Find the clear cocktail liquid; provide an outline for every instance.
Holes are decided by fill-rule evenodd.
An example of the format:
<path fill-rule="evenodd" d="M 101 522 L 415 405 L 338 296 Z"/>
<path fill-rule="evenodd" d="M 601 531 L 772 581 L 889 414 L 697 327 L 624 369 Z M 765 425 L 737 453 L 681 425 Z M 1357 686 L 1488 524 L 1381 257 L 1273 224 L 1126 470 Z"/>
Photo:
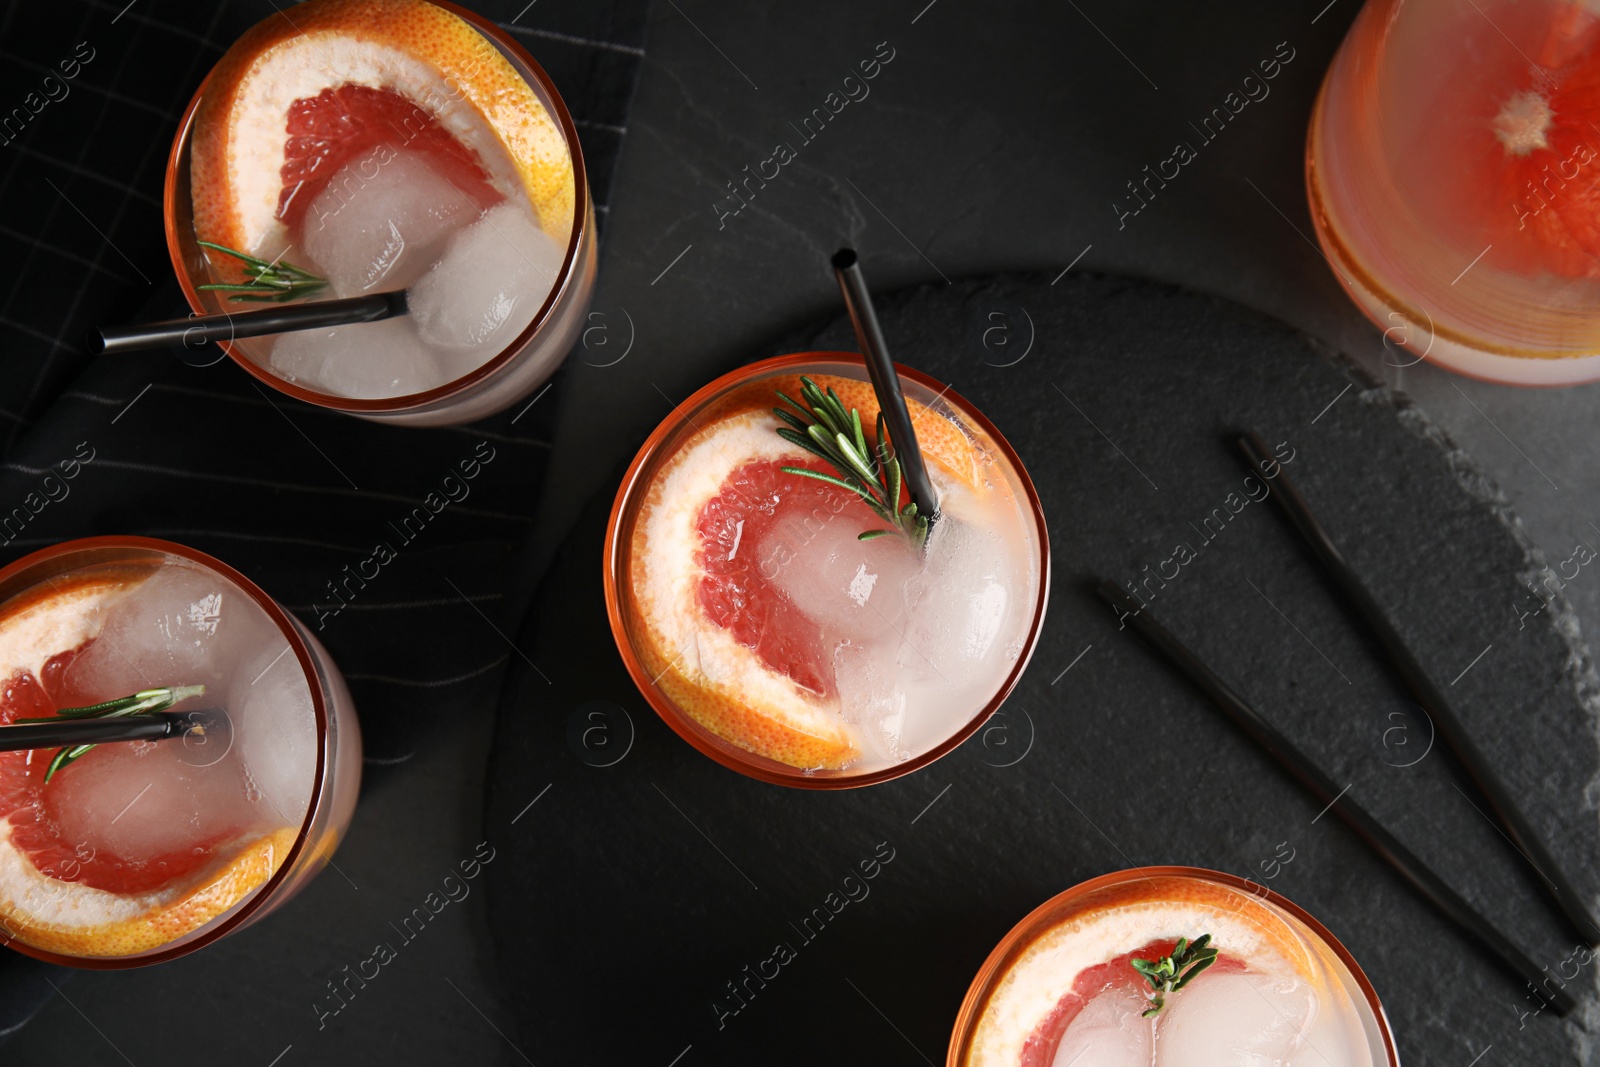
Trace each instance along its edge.
<path fill-rule="evenodd" d="M 0 722 L 51 717 L 61 708 L 84 707 L 157 687 L 204 686 L 204 693 L 185 699 L 176 710 L 213 708 L 213 729 L 170 740 L 103 743 L 46 777 L 55 749 L 0 753 L 0 906 L 9 940 L 72 956 L 132 956 L 187 937 L 251 896 L 281 865 L 300 835 L 317 787 L 321 741 L 311 684 L 284 631 L 258 601 L 225 575 L 190 560 L 171 557 L 100 562 L 47 577 L 0 605 Z M 347 764 L 360 745 L 349 735 L 341 755 Z M 345 779 L 359 778 L 359 764 L 339 768 Z M 352 784 L 342 816 L 353 802 Z"/>

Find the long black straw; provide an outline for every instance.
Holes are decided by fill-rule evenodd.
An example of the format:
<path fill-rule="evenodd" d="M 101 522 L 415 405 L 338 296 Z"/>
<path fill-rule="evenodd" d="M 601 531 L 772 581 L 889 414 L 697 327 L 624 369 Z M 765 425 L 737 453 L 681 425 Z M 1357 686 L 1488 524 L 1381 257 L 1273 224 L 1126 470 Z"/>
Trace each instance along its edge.
<path fill-rule="evenodd" d="M 1348 796 L 1349 786 L 1340 786 L 1271 725 L 1188 648 L 1155 620 L 1148 608 L 1142 606 L 1110 580 L 1102 582 L 1097 591 L 1135 631 L 1180 670 L 1244 732 L 1278 762 L 1280 766 L 1358 834 L 1377 853 L 1439 910 L 1478 942 L 1488 947 L 1510 972 L 1528 982 L 1533 991 L 1559 1015 L 1567 1015 L 1576 1002 L 1559 984 L 1551 989 L 1542 970 L 1513 943 L 1372 816 Z"/>
<path fill-rule="evenodd" d="M 1272 493 L 1290 520 L 1306 540 L 1333 581 L 1381 645 L 1391 663 L 1488 802 L 1525 861 L 1534 869 L 1563 915 L 1589 945 L 1600 945 L 1600 930 L 1585 903 L 1468 734 L 1440 688 L 1421 665 L 1380 606 L 1339 551 L 1292 480 L 1272 456 L 1262 437 L 1253 430 L 1237 439 L 1240 450 L 1259 474 L 1277 467 Z"/>
<path fill-rule="evenodd" d="M 916 505 L 918 514 L 926 517 L 931 524 L 938 516 L 938 498 L 927 471 L 893 361 L 888 351 L 855 250 L 844 247 L 834 254 L 831 261 L 881 410 L 884 415 L 911 499 Z"/>
<path fill-rule="evenodd" d="M 67 719 L 36 723 L 25 723 L 0 726 L 0 751 L 14 751 L 63 746 L 88 745 L 110 742 L 165 739 L 179 737 L 204 726 L 209 719 L 206 711 L 196 710 L 179 712 L 161 712 L 93 719 Z"/>
<path fill-rule="evenodd" d="M 197 347 L 206 343 L 376 321 L 407 313 L 406 292 L 396 291 L 362 296 L 283 305 L 255 310 L 228 312 L 153 323 L 106 327 L 90 334 L 87 345 L 91 354 L 118 353 L 170 346 Z"/>

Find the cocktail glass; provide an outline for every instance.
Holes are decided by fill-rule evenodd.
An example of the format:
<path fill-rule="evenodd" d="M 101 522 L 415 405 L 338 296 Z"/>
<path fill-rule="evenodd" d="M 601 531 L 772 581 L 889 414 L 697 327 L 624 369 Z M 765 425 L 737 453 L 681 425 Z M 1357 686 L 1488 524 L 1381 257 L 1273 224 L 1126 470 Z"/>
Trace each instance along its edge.
<path fill-rule="evenodd" d="M 1590 5 L 1554 0 L 1369 0 L 1332 62 L 1313 111 L 1306 151 L 1306 176 L 1311 213 L 1323 251 L 1349 295 L 1384 333 L 1387 362 L 1403 367 L 1425 359 L 1467 376 L 1509 384 L 1558 385 L 1600 380 L 1600 218 L 1592 191 L 1600 174 L 1600 136 L 1590 119 L 1587 88 L 1600 73 L 1600 20 Z"/>
<path fill-rule="evenodd" d="M 188 355 L 190 362 L 215 362 L 224 353 L 259 382 L 294 398 L 375 421 L 401 425 L 436 426 L 467 423 L 504 410 L 532 393 L 552 375 L 581 334 L 593 293 L 597 259 L 594 214 L 581 147 L 571 115 L 549 76 L 516 40 L 489 20 L 445 0 L 434 4 L 464 19 L 498 50 L 527 83 L 561 131 L 570 154 L 576 188 L 571 230 L 554 284 L 532 321 L 497 354 L 462 376 L 424 391 L 377 399 L 359 399 L 323 392 L 279 375 L 267 364 L 260 341 L 235 341 L 197 347 Z M 184 295 L 195 314 L 212 314 L 261 305 L 231 303 L 224 294 L 197 288 L 216 280 L 195 231 L 191 181 L 191 150 L 196 112 L 207 90 L 210 76 L 197 90 L 183 116 L 168 159 L 163 204 L 169 253 Z"/>
<path fill-rule="evenodd" d="M 849 561 L 845 592 L 866 610 L 881 611 L 885 636 L 927 684 L 903 711 L 904 737 L 920 737 L 901 751 L 873 750 L 834 768 L 771 757 L 774 745 L 762 731 L 763 702 L 726 689 L 708 705 L 684 675 L 706 678 L 716 657 L 725 655 L 769 681 L 737 633 L 700 618 L 698 632 L 678 632 L 679 647 L 666 652 L 653 628 L 644 593 L 646 516 L 659 511 L 660 478 L 680 468 L 675 459 L 699 443 L 714 460 L 726 453 L 715 432 L 742 412 L 755 421 L 739 431 L 750 448 L 783 450 L 778 418 L 762 412 L 780 404 L 773 390 L 782 387 L 798 398 L 798 375 L 834 380 L 853 406 L 875 405 L 863 359 L 849 352 L 810 352 L 767 359 L 726 374 L 687 398 L 648 438 L 624 476 L 612 510 L 605 541 L 605 595 L 614 638 L 637 687 L 667 725 L 701 752 L 736 771 L 764 781 L 803 788 L 842 788 L 878 783 L 915 771 L 951 751 L 978 730 L 1015 687 L 1038 640 L 1049 592 L 1048 535 L 1036 491 L 1017 455 L 991 422 L 950 388 L 909 367 L 897 368 L 925 455 L 947 447 L 972 458 L 972 473 L 1007 532 L 987 530 L 992 542 L 980 551 L 994 568 L 984 573 L 974 612 L 989 611 L 993 618 L 961 631 L 991 657 L 983 662 L 988 675 L 961 675 L 920 623 L 932 600 L 920 600 L 921 609 L 890 620 L 896 601 L 871 609 L 880 574 L 889 570 Z M 820 532 L 843 520 L 842 546 L 855 546 L 860 515 L 845 517 L 825 502 L 797 523 L 788 518 L 778 540 L 743 539 L 744 521 L 732 526 L 727 561 L 744 551 L 762 576 L 777 579 L 792 561 L 827 543 Z M 824 650 L 817 689 L 824 690 L 847 653 L 842 645 Z M 800 611 L 790 598 L 773 607 L 773 626 L 788 626 Z M 941 517 L 929 542 L 929 560 L 936 559 L 940 524 L 955 538 L 962 519 Z M 683 572 L 692 583 L 696 560 L 662 560 L 661 575 Z M 907 699 L 891 689 L 881 694 L 886 701 Z M 941 701 L 946 684 L 960 696 Z M 785 462 L 808 459 L 791 449 Z M 975 615 L 963 615 L 956 625 L 970 624 Z M 946 494 L 947 512 L 957 496 Z"/>
<path fill-rule="evenodd" d="M 1073 996 L 1073 971 L 1095 970 L 1085 1005 L 1066 1004 L 1087 1016 L 1104 985 L 1125 984 L 1136 988 L 1118 1027 L 1109 1012 L 1092 1021 L 1112 1024 L 1077 1040 L 1099 1041 L 1144 1024 L 1143 1009 L 1155 991 L 1122 957 L 1158 942 L 1150 957 L 1174 951 L 1176 938 L 1211 934 L 1220 959 L 1186 987 L 1164 994 L 1165 1006 L 1154 1012 L 1159 1027 L 1172 1020 L 1184 997 L 1205 994 L 1204 1004 L 1178 1025 L 1187 1030 L 1198 1020 L 1211 1047 L 1226 1047 L 1230 1020 L 1237 1020 L 1240 1055 L 1257 1054 L 1263 1062 L 1284 1062 L 1273 1048 L 1241 1047 L 1254 1040 L 1280 1040 L 1294 1034 L 1296 1008 L 1303 1014 L 1302 1053 L 1326 1067 L 1398 1067 L 1399 1061 L 1386 1015 L 1373 987 L 1347 949 L 1314 917 L 1268 888 L 1233 875 L 1192 867 L 1158 866 L 1108 873 L 1062 892 L 1031 912 L 1004 937 L 981 966 L 959 1010 L 947 1055 L 947 1067 L 986 1067 L 1006 1059 L 1006 1067 L 1047 1067 L 1074 1037 L 1061 1006 Z M 1259 958 L 1243 967 L 1236 954 L 1249 942 Z M 1287 978 L 1272 968 L 1291 959 L 1300 973 Z M 1149 1043 L 1197 1036 L 1169 1032 Z M 1239 987 L 1224 992 L 1219 979 Z M 1229 998 L 1237 999 L 1236 1012 L 1226 1006 Z M 1252 1021 L 1265 1024 L 1250 1032 Z"/>
<path fill-rule="evenodd" d="M 289 900 L 327 864 L 350 823 L 361 779 L 361 739 L 353 704 L 339 671 L 316 638 L 257 586 L 229 566 L 189 547 L 144 537 L 106 536 L 71 541 L 35 552 L 0 570 L 0 656 L 7 660 L 0 718 L 50 716 L 59 706 L 79 706 L 161 686 L 205 684 L 206 690 L 175 709 L 217 708 L 221 726 L 178 740 L 102 744 L 40 783 L 50 750 L 0 753 L 0 796 L 7 808 L 0 874 L 0 941 L 32 957 L 67 966 L 106 970 L 146 965 L 183 956 L 257 921 Z"/>

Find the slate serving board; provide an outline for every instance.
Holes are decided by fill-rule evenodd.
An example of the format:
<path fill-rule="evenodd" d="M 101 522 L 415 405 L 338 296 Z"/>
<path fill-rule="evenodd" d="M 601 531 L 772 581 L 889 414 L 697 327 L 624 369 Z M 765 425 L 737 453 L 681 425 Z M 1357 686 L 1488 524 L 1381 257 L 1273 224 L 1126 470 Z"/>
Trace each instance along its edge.
<path fill-rule="evenodd" d="M 601 596 L 601 542 L 611 485 L 589 505 L 517 639 L 532 663 L 517 665 L 502 699 L 485 832 L 508 846 L 489 874 L 491 920 L 527 1052 L 538 1063 L 940 1063 L 966 986 L 996 941 L 1033 906 L 1081 880 L 1130 865 L 1190 864 L 1251 876 L 1309 909 L 1351 948 L 1385 1001 L 1406 1064 L 1516 1063 L 1592 1063 L 1582 1017 L 1600 1018 L 1593 973 L 1527 867 L 1484 813 L 1487 809 L 1273 504 L 1255 501 L 1231 437 L 1252 426 L 1277 447 L 1310 503 L 1456 707 L 1588 900 L 1600 889 L 1594 672 L 1572 617 L 1532 547 L 1501 495 L 1420 412 L 1285 326 L 1218 299 L 1115 277 L 1025 275 L 920 287 L 879 302 L 896 357 L 950 384 L 989 415 L 1030 467 L 1049 521 L 1055 573 L 1043 638 L 1014 697 L 967 745 L 915 775 L 864 790 L 805 793 L 748 780 L 702 757 L 661 724 L 631 684 L 613 647 Z M 1155 613 L 1462 892 L 1585 1000 L 1571 1020 L 1536 1014 L 1519 981 L 1500 970 L 1145 648 L 1088 591 L 1099 576 L 1139 583 Z M 772 351 L 854 348 L 843 318 L 787 338 Z"/>

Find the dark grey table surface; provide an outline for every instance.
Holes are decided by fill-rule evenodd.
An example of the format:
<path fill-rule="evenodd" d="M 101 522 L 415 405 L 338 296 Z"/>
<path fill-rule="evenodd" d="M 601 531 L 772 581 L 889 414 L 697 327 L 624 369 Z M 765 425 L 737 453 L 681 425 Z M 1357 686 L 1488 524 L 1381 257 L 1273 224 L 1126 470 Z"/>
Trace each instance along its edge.
<path fill-rule="evenodd" d="M 1551 560 L 1600 535 L 1600 447 L 1593 432 L 1600 388 L 1527 392 L 1471 382 L 1421 365 L 1400 370 L 1378 334 L 1344 298 L 1310 236 L 1301 172 L 1304 127 L 1320 77 L 1357 7 L 1355 0 L 1201 5 L 1089 2 L 1058 5 L 940 0 L 862 6 L 669 0 L 654 7 L 645 67 L 613 198 L 594 331 L 564 384 L 562 426 L 538 534 L 547 555 L 612 468 L 668 409 L 710 375 L 832 308 L 836 295 L 823 259 L 843 241 L 862 250 L 874 285 L 883 288 L 992 271 L 1091 268 L 1175 282 L 1268 312 L 1344 350 L 1388 383 L 1408 391 L 1497 481 Z M 484 687 L 481 717 L 365 798 L 338 859 L 344 878 L 329 871 L 279 915 L 193 959 L 134 975 L 82 975 L 0 1054 L 7 1064 L 104 1063 L 544 1063 L 522 1043 L 504 998 L 480 897 L 446 909 L 403 958 L 320 1031 L 312 1004 L 364 930 L 410 911 L 481 838 L 482 778 L 495 692 Z M 1267 97 L 1250 107 L 1138 215 L 1118 219 L 1126 188 L 1266 56 L 1293 49 Z M 756 169 L 861 61 L 892 52 L 864 99 L 849 105 L 734 214 L 726 183 Z M 1585 624 L 1600 624 L 1600 580 L 1586 573 L 1565 590 Z M 1461 1045 L 1459 1065 L 1496 1063 L 1495 1053 Z M 647 354 L 650 373 L 630 372 Z"/>

